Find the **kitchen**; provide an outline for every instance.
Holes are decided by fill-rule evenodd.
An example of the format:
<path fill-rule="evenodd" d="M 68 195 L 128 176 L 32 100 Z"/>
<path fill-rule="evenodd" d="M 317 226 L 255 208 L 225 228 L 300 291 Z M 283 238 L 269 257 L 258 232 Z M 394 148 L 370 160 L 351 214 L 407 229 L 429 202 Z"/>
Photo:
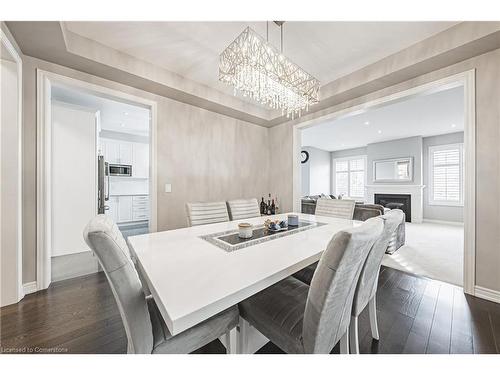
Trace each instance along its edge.
<path fill-rule="evenodd" d="M 97 272 L 97 261 L 81 238 L 81 225 L 97 213 L 103 213 L 109 216 L 118 226 L 125 238 L 132 235 L 148 233 L 150 222 L 149 176 L 150 160 L 150 109 L 111 97 L 105 97 L 67 85 L 52 85 L 51 90 L 52 142 L 52 227 L 51 280 L 56 281 Z M 67 174 L 68 169 L 79 172 Z"/>

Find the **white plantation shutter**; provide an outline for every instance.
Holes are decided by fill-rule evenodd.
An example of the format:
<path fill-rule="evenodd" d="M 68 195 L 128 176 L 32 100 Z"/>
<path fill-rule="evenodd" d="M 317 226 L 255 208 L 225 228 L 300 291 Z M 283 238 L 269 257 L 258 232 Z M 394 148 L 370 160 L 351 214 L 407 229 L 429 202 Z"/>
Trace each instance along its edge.
<path fill-rule="evenodd" d="M 430 194 L 430 204 L 455 205 L 463 205 L 463 144 L 454 144 L 452 145 L 438 146 L 429 148 L 430 178 L 431 187 Z"/>
<path fill-rule="evenodd" d="M 350 197 L 359 198 L 364 197 L 365 191 L 365 170 L 366 160 L 364 156 L 356 156 L 358 157 L 339 159 L 335 160 L 335 194 L 338 195 L 342 194 Z"/>

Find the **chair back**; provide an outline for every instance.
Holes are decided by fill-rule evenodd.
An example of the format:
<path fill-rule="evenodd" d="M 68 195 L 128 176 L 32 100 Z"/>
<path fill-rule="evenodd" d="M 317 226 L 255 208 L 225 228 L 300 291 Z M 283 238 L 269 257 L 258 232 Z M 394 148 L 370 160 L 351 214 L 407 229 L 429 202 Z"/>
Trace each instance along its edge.
<path fill-rule="evenodd" d="M 128 353 L 151 353 L 153 349 L 153 337 L 151 320 L 146 300 L 139 277 L 131 258 L 127 244 L 117 226 L 108 216 L 101 214 L 92 219 L 84 230 L 84 240 L 96 255 L 105 273 L 118 306 L 128 341 Z"/>
<path fill-rule="evenodd" d="M 315 215 L 334 217 L 339 218 L 348 219 L 352 220 L 354 215 L 355 201 L 348 199 L 337 199 L 319 198 L 316 204 Z"/>
<path fill-rule="evenodd" d="M 225 222 L 229 221 L 229 217 L 225 201 L 220 202 L 207 202 L 187 203 L 186 206 L 187 216 L 188 222 L 188 226 L 194 226 L 214 223 Z"/>
<path fill-rule="evenodd" d="M 228 207 L 231 220 L 239 220 L 249 218 L 257 217 L 261 216 L 258 202 L 256 198 L 251 199 L 243 199 L 231 200 L 227 202 Z"/>
<path fill-rule="evenodd" d="M 404 212 L 398 209 L 388 211 L 385 215 L 374 218 L 368 219 L 366 223 L 379 218 L 384 221 L 384 228 L 382 234 L 374 244 L 369 253 L 361 272 L 354 297 L 352 315 L 359 316 L 373 296 L 374 296 L 377 290 L 378 278 L 380 268 L 383 257 L 389 245 L 391 239 L 404 217 Z"/>
<path fill-rule="evenodd" d="M 379 217 L 364 223 L 361 226 L 339 232 L 334 235 L 321 257 L 311 282 L 306 305 L 303 323 L 303 345 L 306 353 L 329 353 L 335 345 L 347 331 L 350 322 L 353 299 L 356 287 L 362 267 L 370 250 L 383 231 L 383 222 Z"/>

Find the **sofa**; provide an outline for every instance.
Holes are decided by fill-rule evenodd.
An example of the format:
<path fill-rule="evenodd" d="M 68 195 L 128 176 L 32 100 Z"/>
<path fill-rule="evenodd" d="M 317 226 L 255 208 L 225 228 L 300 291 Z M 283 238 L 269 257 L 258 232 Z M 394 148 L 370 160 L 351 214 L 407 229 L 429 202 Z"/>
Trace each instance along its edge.
<path fill-rule="evenodd" d="M 382 215 L 388 209 L 378 204 L 368 204 L 360 202 L 356 202 L 353 217 L 354 220 L 365 221 L 370 218 Z M 405 244 L 405 217 L 403 217 L 403 221 L 398 227 L 392 238 L 386 251 L 387 254 L 392 254 L 398 249 Z M 303 197 L 301 203 L 302 213 L 309 214 L 315 214 L 316 202 L 318 198 L 322 197 L 322 195 L 316 195 L 318 196 Z M 329 197 L 333 199 L 337 199 L 333 196 Z"/>

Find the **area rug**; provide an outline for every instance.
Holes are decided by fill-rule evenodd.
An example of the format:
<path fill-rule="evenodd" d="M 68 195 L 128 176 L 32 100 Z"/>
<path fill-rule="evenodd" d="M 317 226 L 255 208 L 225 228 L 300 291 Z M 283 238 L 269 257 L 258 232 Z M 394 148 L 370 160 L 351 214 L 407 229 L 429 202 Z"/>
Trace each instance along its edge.
<path fill-rule="evenodd" d="M 464 230 L 462 225 L 450 225 L 430 223 L 421 223 L 423 224 L 406 223 L 406 243 L 392 255 L 385 254 L 382 264 L 386 266 L 414 274 L 423 276 L 457 285 L 462 287 L 463 281 L 463 236 Z"/>

